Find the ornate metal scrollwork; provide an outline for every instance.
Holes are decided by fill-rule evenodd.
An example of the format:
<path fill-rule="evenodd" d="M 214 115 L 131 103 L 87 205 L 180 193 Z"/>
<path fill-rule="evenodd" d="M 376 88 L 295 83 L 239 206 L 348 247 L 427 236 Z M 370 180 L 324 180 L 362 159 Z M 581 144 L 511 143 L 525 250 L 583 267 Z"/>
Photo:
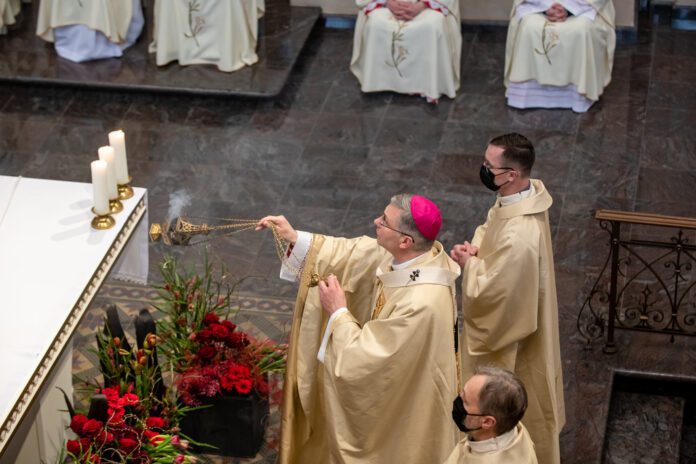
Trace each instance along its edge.
<path fill-rule="evenodd" d="M 620 227 L 622 220 L 600 220 L 599 226 L 610 234 L 610 249 L 604 264 L 580 310 L 577 320 L 578 331 L 587 343 L 588 349 L 596 340 L 605 339 L 605 352 L 614 352 L 614 329 L 619 329 L 668 334 L 672 343 L 677 335 L 696 336 L 696 276 L 693 271 L 696 260 L 696 246 L 691 244 L 681 228 L 668 241 L 657 241 L 621 238 Z M 625 221 L 648 225 L 663 225 L 629 221 Z"/>

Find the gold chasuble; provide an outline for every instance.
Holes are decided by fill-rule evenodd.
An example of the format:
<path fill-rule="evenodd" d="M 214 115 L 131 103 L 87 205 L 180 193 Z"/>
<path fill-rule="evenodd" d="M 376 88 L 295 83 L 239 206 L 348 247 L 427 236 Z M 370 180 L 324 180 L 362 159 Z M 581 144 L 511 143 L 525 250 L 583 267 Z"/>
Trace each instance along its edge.
<path fill-rule="evenodd" d="M 558 325 L 558 313 L 553 258 L 548 213 L 553 200 L 541 181 L 532 179 L 534 194 L 513 204 L 501 207 L 499 199 L 489 211 L 486 222 L 477 228 L 471 244 L 479 247 L 478 254 L 468 260 L 463 270 L 463 313 L 462 346 L 463 378 L 470 378 L 476 365 L 493 365 L 514 371 L 524 384 L 528 394 L 528 407 L 523 420 L 536 447 L 540 464 L 558 464 L 560 460 L 558 436 L 565 422 L 565 416 Z"/>
<path fill-rule="evenodd" d="M 409 464 L 440 463 L 445 460 L 458 441 L 458 431 L 451 417 L 452 400 L 458 394 L 457 365 L 454 342 L 455 291 L 454 283 L 459 274 L 458 266 L 446 254 L 439 243 L 404 269 L 391 272 L 392 257 L 370 237 L 348 239 L 314 235 L 303 264 L 291 335 L 282 409 L 280 464 L 332 464 L 336 463 L 385 464 L 390 463 Z M 322 275 L 335 274 L 346 294 L 349 311 L 335 318 L 329 330 L 323 364 L 317 358 L 329 318 L 320 303 L 318 288 L 307 285 L 313 272 Z"/>
<path fill-rule="evenodd" d="M 534 446 L 528 433 L 523 425 L 520 422 L 516 427 L 516 433 L 515 437 L 508 445 L 498 449 L 481 453 L 477 453 L 472 451 L 468 438 L 464 438 L 453 451 L 450 456 L 443 464 L 537 464 L 537 460 L 534 449 Z"/>

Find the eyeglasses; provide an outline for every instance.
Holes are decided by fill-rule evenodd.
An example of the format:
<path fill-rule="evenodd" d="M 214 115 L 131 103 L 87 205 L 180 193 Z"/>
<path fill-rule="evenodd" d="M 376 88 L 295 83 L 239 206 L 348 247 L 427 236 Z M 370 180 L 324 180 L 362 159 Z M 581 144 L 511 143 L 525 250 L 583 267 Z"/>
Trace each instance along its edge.
<path fill-rule="evenodd" d="M 491 166 L 489 162 L 484 158 L 483 165 L 485 167 L 490 170 L 493 169 L 500 170 L 504 170 L 511 171 L 509 170 L 515 171 L 516 169 L 509 167 L 495 167 Z"/>
<path fill-rule="evenodd" d="M 378 221 L 378 226 L 383 227 L 399 233 L 410 238 L 411 238 L 411 240 L 415 242 L 415 240 L 413 236 L 407 233 L 401 231 L 390 226 L 386 224 L 386 216 L 383 214 L 381 218 Z"/>

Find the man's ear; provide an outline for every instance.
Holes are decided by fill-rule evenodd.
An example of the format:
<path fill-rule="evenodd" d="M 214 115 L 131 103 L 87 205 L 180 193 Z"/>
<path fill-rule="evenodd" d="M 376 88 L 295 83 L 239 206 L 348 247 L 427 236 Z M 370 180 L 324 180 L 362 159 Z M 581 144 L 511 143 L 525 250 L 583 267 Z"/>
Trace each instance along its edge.
<path fill-rule="evenodd" d="M 413 246 L 414 242 L 412 238 L 404 235 L 402 235 L 401 238 L 399 246 L 401 249 L 405 249 L 409 248 Z"/>
<path fill-rule="evenodd" d="M 482 420 L 481 425 L 482 429 L 490 430 L 494 429 L 494 428 L 497 423 L 497 422 L 494 416 L 484 416 Z"/>

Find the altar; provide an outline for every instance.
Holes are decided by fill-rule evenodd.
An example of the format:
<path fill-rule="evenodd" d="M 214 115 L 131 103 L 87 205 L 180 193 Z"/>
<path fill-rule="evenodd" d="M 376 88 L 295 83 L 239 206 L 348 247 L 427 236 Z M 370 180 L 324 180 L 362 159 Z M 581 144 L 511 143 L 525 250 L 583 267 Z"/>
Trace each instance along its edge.
<path fill-rule="evenodd" d="M 91 227 L 92 185 L 81 183 L 0 176 L 0 293 L 3 299 L 0 320 L 0 464 L 54 462 L 64 444 L 64 434 L 69 421 L 60 387 L 71 397 L 72 393 L 72 354 L 71 337 L 82 317 L 107 276 L 143 282 L 147 277 L 147 236 L 146 189 L 134 188 L 134 196 L 123 201 L 123 210 L 113 216 L 117 224 L 109 230 L 96 230 Z"/>

